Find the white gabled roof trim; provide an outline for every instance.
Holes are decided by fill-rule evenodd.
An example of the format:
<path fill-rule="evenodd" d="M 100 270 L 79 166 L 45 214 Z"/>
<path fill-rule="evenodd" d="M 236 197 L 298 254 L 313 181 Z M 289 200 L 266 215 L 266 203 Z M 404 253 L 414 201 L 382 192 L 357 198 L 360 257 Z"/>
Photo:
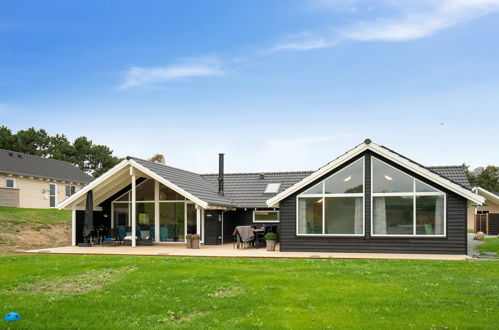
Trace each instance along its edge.
<path fill-rule="evenodd" d="M 82 188 L 77 193 L 66 199 L 63 202 L 59 203 L 57 207 L 59 210 L 77 203 L 74 203 L 77 201 L 89 191 L 97 186 L 102 182 L 111 177 L 116 173 L 125 168 L 128 164 L 128 160 L 123 160 L 101 176 Z"/>
<path fill-rule="evenodd" d="M 208 207 L 208 203 L 202 200 L 174 184 L 173 183 L 145 167 L 141 165 L 132 159 L 129 160 L 130 164 L 142 172 L 148 175 L 169 188 L 184 196 L 193 202 L 206 209 Z"/>
<path fill-rule="evenodd" d="M 95 188 L 108 179 L 127 166 L 131 166 L 139 170 L 154 179 L 187 198 L 205 209 L 208 207 L 208 203 L 194 196 L 176 185 L 143 166 L 133 160 L 127 160 L 125 159 L 110 170 L 80 190 L 75 194 L 60 203 L 57 207 L 59 210 L 71 206 L 78 204 L 82 198 L 86 196 L 87 192 Z"/>
<path fill-rule="evenodd" d="M 315 172 L 295 184 L 287 189 L 266 201 L 267 207 L 272 207 L 287 197 L 313 182 L 334 169 L 367 150 L 372 151 L 417 174 L 453 192 L 468 199 L 470 201 L 480 205 L 484 203 L 485 199 L 469 190 L 464 188 L 457 184 L 419 165 L 414 163 L 395 153 L 372 142 L 368 143 L 362 143 L 319 169 Z"/>
<path fill-rule="evenodd" d="M 496 194 L 485 189 L 481 187 L 478 186 L 473 188 L 472 187 L 472 191 L 477 194 L 478 194 L 495 203 L 499 204 L 499 196 Z"/>

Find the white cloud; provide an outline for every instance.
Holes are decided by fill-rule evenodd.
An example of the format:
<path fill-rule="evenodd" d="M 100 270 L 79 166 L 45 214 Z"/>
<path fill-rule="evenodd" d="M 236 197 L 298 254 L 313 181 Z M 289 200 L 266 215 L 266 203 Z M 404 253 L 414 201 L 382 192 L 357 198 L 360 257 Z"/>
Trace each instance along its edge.
<path fill-rule="evenodd" d="M 155 84 L 186 78 L 203 77 L 219 75 L 224 73 L 220 60 L 214 57 L 200 57 L 198 58 L 191 58 L 183 59 L 174 64 L 162 67 L 131 67 L 126 74 L 124 82 L 118 87 L 121 89 L 125 89 L 145 85 Z"/>
<path fill-rule="evenodd" d="M 429 36 L 442 30 L 456 25 L 465 23 L 469 21 L 488 14 L 499 11 L 499 0 L 441 0 L 439 1 L 429 1 L 423 2 L 417 7 L 410 6 L 400 17 L 392 18 L 380 18 L 370 22 L 362 22 L 352 27 L 345 29 L 341 34 L 341 38 L 364 41 L 403 41 L 417 39 Z"/>
<path fill-rule="evenodd" d="M 326 48 L 332 46 L 332 42 L 327 42 L 322 36 L 317 38 L 309 39 L 305 39 L 297 41 L 290 42 L 279 44 L 273 47 L 271 51 L 290 50 L 308 50 Z"/>
<path fill-rule="evenodd" d="M 272 51 L 285 50 L 311 50 L 335 46 L 340 40 L 369 41 L 378 41 L 399 42 L 417 39 L 429 36 L 443 30 L 457 25 L 466 23 L 472 20 L 492 13 L 499 12 L 499 0 L 422 0 L 418 1 L 402 0 L 381 0 L 377 2 L 354 0 L 315 0 L 315 6 L 328 10 L 356 12 L 364 10 L 372 11 L 375 3 L 378 7 L 386 8 L 385 12 L 391 13 L 390 17 L 381 17 L 368 21 L 360 21 L 351 25 L 342 27 L 334 27 L 332 36 L 326 39 L 323 34 L 315 35 L 309 32 L 300 41 L 290 41 L 273 46 Z"/>

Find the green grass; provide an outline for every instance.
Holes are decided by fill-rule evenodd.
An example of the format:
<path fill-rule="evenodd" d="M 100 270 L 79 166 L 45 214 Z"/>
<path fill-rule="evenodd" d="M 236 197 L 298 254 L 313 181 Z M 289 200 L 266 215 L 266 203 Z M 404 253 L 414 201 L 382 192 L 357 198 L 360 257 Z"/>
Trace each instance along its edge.
<path fill-rule="evenodd" d="M 483 240 L 483 244 L 479 245 L 478 248 L 481 252 L 496 252 L 499 257 L 499 238 L 495 237 L 491 237 L 493 238 L 486 238 Z"/>
<path fill-rule="evenodd" d="M 45 209 L 19 208 L 4 207 L 0 207 L 0 222 L 6 222 L 20 224 L 42 223 L 47 224 L 71 224 L 71 211 L 67 210 Z"/>
<path fill-rule="evenodd" d="M 185 328 L 196 329 L 219 328 L 241 329 L 258 328 L 323 328 L 377 328 L 394 329 L 398 328 L 435 329 L 458 328 L 485 328 L 496 329 L 499 319 L 499 262 L 491 261 L 354 260 L 251 259 L 235 258 L 185 258 L 118 256 L 54 256 L 31 255 L 0 258 L 0 315 L 14 310 L 22 315 L 22 320 L 15 324 L 0 323 L 0 327 L 65 329 L 86 328 L 124 329 Z"/>

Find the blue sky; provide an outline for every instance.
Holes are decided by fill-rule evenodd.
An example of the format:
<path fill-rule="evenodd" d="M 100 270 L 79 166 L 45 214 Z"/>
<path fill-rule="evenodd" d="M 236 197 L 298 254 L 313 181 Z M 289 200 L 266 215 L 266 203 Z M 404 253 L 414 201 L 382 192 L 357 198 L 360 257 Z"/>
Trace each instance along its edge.
<path fill-rule="evenodd" d="M 216 171 L 218 152 L 226 152 L 226 171 L 310 170 L 318 168 L 368 137 L 424 164 L 439 165 L 468 163 L 475 166 L 499 163 L 499 60 L 499 0 L 440 0 L 405 1 L 389 0 L 365 1 L 347 0 L 155 1 L 28 1 L 0 1 L 0 123 L 16 130 L 30 127 L 45 128 L 50 134 L 63 133 L 72 139 L 85 134 L 96 143 L 109 145 L 118 156 L 133 155 L 145 158 L 155 153 L 164 153 L 168 164 L 200 172 Z"/>

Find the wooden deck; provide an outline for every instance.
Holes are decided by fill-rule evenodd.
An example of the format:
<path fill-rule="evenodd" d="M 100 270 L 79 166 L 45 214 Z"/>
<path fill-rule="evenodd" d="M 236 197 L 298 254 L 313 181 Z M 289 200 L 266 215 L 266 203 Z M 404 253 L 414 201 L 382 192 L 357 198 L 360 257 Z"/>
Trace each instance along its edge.
<path fill-rule="evenodd" d="M 130 247 L 131 246 L 113 246 L 75 247 L 71 246 L 29 250 L 18 250 L 17 253 L 30 254 L 65 254 L 88 255 L 125 255 L 158 256 L 193 257 L 222 257 L 255 258 L 290 258 L 323 259 L 331 258 L 338 259 L 406 259 L 429 260 L 467 260 L 469 257 L 465 255 L 448 255 L 426 254 L 394 254 L 372 253 L 352 253 L 310 252 L 280 252 L 277 245 L 276 251 L 267 251 L 263 248 L 257 249 L 250 248 L 240 249 L 235 249 L 232 244 L 201 246 L 201 249 L 187 249 L 185 245 L 181 244 L 179 245 L 161 245 Z"/>

